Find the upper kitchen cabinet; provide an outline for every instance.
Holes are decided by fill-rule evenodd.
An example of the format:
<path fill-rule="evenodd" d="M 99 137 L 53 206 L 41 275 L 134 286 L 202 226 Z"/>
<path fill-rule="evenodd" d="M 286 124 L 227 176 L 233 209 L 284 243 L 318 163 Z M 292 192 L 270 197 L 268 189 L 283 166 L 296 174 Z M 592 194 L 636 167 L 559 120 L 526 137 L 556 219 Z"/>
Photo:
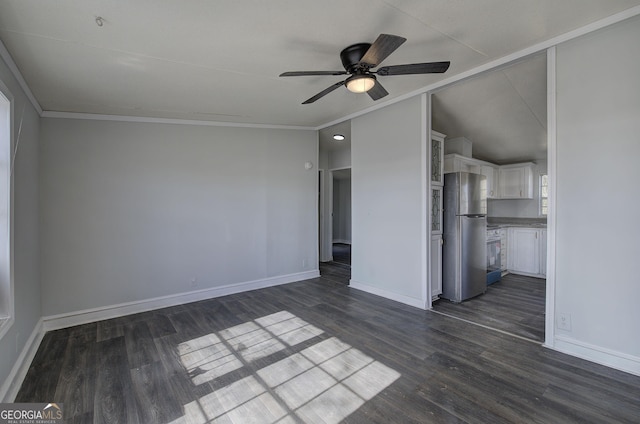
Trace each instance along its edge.
<path fill-rule="evenodd" d="M 442 217 L 444 176 L 443 157 L 445 135 L 432 130 L 431 135 L 431 196 L 431 234 L 442 234 Z"/>
<path fill-rule="evenodd" d="M 481 168 L 480 161 L 470 157 L 466 157 L 458 154 L 448 154 L 444 156 L 444 173 L 462 172 L 479 173 Z"/>
<path fill-rule="evenodd" d="M 499 197 L 502 199 L 533 199 L 533 162 L 522 163 L 509 165 L 503 165 L 499 167 Z"/>
<path fill-rule="evenodd" d="M 480 174 L 486 176 L 486 197 L 489 199 L 532 199 L 534 190 L 533 183 L 533 169 L 535 164 L 531 162 L 503 165 L 498 166 L 492 163 L 456 154 L 448 154 L 444 156 L 444 173 L 461 172 L 466 172 Z"/>
<path fill-rule="evenodd" d="M 489 199 L 495 198 L 499 198 L 498 179 L 499 181 L 499 167 L 493 165 L 487 164 L 483 164 L 480 168 L 480 173 L 486 177 L 486 197 Z"/>
<path fill-rule="evenodd" d="M 444 184 L 443 176 L 444 172 L 443 165 L 444 145 L 445 135 L 435 131 L 431 131 L 431 181 L 432 185 L 441 186 Z"/>
<path fill-rule="evenodd" d="M 459 172 L 467 172 L 481 174 L 486 177 L 486 198 L 499 198 L 498 182 L 499 176 L 498 172 L 499 168 L 498 166 L 491 163 L 479 160 L 474 158 L 462 156 L 458 154 L 448 154 L 444 156 L 444 173 Z"/>

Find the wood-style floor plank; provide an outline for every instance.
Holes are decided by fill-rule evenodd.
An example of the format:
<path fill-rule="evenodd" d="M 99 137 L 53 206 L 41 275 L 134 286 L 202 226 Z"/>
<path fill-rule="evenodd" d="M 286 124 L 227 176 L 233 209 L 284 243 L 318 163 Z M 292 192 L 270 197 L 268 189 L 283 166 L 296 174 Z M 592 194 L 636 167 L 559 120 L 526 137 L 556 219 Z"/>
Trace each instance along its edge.
<path fill-rule="evenodd" d="M 127 350 L 124 336 L 97 343 L 97 374 L 94 401 L 94 414 L 90 422 L 97 424 L 139 424 L 139 412 L 133 394 Z M 22 400 L 31 402 L 38 401 L 37 399 Z"/>
<path fill-rule="evenodd" d="M 303 422 L 314 419 L 350 423 L 532 423 L 639 422 L 640 378 L 556 352 L 526 340 L 434 312 L 424 311 L 349 288 L 343 267 L 325 277 L 158 310 L 46 333 L 20 390 L 16 402 L 64 402 L 65 415 L 70 423 L 146 423 L 169 424 L 184 422 Z M 486 300 L 478 303 L 478 314 L 488 315 L 496 305 L 521 304 L 512 314 L 526 327 L 538 325 L 535 317 L 541 293 L 540 282 L 528 286 L 526 277 L 515 290 L 495 286 L 504 297 L 492 304 Z M 510 314 L 502 310 L 496 316 L 505 321 Z M 342 265 L 324 264 L 331 269 Z"/>
<path fill-rule="evenodd" d="M 58 382 L 62 368 L 62 363 L 68 343 L 69 334 L 66 330 L 50 331 L 44 337 L 38 349 L 21 387 L 17 395 L 16 399 L 41 399 L 37 402 L 54 402 Z"/>
<path fill-rule="evenodd" d="M 137 320 L 124 325 L 124 337 L 126 341 L 127 358 L 131 367 L 139 367 L 150 363 L 157 362 L 159 359 L 148 324 L 146 320 Z M 155 318 L 151 313 L 149 319 Z"/>
<path fill-rule="evenodd" d="M 182 405 L 174 395 L 173 384 L 168 373 L 161 362 L 147 364 L 130 370 L 132 383 L 132 388 L 135 395 L 136 404 L 136 408 L 139 413 L 142 423 L 169 423 L 183 417 Z"/>
<path fill-rule="evenodd" d="M 64 419 L 70 419 L 76 416 L 92 412 L 94 406 L 96 371 L 96 338 L 97 334 L 96 325 L 87 325 L 73 328 L 70 332 L 66 349 L 63 358 L 61 370 L 54 397 L 67 406 L 64 410 Z"/>
<path fill-rule="evenodd" d="M 437 300 L 433 305 L 434 311 L 460 318 L 532 340 L 544 342 L 546 281 L 544 279 L 508 274 L 499 281 L 489 286 L 486 293 L 460 303 L 454 303 L 444 299 Z"/>

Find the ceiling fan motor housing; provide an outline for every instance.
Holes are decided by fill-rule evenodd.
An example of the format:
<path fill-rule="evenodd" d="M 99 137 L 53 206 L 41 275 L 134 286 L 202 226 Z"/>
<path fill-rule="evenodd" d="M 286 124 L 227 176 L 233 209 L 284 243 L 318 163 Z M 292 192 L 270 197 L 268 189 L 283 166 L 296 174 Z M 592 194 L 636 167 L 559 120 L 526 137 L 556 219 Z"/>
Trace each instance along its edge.
<path fill-rule="evenodd" d="M 358 43 L 347 47 L 341 51 L 340 56 L 343 65 L 345 69 L 350 73 L 355 73 L 359 70 L 357 65 L 365 54 L 369 49 L 372 45 L 369 43 Z"/>

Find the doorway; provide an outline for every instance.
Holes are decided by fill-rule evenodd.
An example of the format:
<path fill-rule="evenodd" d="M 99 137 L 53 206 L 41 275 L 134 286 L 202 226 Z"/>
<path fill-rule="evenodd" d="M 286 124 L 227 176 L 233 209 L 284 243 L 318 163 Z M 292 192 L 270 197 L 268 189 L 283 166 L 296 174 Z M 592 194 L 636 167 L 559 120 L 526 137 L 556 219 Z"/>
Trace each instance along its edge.
<path fill-rule="evenodd" d="M 331 204 L 330 208 L 331 212 L 331 260 L 319 264 L 320 273 L 323 278 L 342 285 L 349 285 L 351 275 L 351 168 L 345 169 L 331 170 L 329 179 L 330 189 Z"/>
<path fill-rule="evenodd" d="M 547 173 L 548 152 L 547 145 L 547 54 L 543 52 L 509 65 L 448 86 L 431 94 L 431 129 L 447 135 L 444 143 L 445 173 L 449 164 L 450 173 L 455 159 L 471 158 L 498 166 L 526 162 L 534 162 L 532 180 L 533 196 L 521 199 L 504 199 L 495 194 L 487 200 L 487 213 L 489 224 L 508 223 L 546 225 L 546 217 L 540 213 L 541 197 L 537 181 L 539 176 Z M 503 275 L 502 280 L 487 287 L 487 293 L 456 305 L 444 299 L 434 301 L 432 305 L 434 311 L 541 343 L 545 340 L 546 279 L 514 272 Z M 486 173 L 481 165 L 476 172 L 470 168 L 468 172 Z M 448 150 L 447 140 L 455 140 Z M 546 274 L 541 267 L 538 277 Z"/>
<path fill-rule="evenodd" d="M 352 218 L 351 213 L 351 127 L 350 120 L 319 130 L 319 217 L 319 267 L 321 276 L 338 283 L 348 285 L 351 277 L 351 252 L 352 248 L 351 229 Z M 341 136 L 334 138 L 337 134 Z"/>

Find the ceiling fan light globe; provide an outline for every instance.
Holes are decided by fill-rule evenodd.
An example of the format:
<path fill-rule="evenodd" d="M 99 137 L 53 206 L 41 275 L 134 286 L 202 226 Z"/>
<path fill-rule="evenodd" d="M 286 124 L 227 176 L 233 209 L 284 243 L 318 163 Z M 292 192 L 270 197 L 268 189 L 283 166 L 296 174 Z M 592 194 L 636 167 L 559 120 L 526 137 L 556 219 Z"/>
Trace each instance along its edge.
<path fill-rule="evenodd" d="M 375 86 L 375 77 L 368 75 L 357 75 L 347 79 L 346 86 L 349 91 L 356 93 L 363 93 L 368 91 Z"/>

